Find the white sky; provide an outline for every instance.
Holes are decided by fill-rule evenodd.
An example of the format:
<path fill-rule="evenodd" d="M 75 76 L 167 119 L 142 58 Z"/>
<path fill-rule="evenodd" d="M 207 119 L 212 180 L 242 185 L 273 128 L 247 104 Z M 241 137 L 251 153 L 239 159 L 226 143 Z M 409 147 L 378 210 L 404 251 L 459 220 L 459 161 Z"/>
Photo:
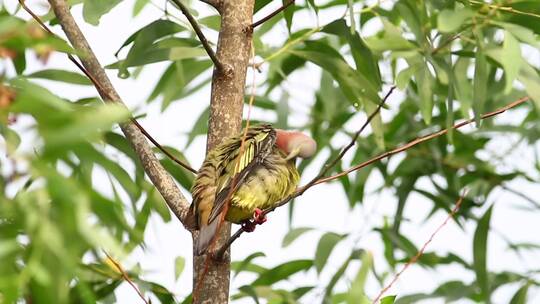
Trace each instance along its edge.
<path fill-rule="evenodd" d="M 314 270 L 291 278 L 293 286 L 325 284 L 349 254 L 355 240 L 359 239 L 358 246 L 374 253 L 376 269 L 380 272 L 386 268 L 380 235 L 370 231 L 372 227 L 380 226 L 385 217 L 393 217 L 397 201 L 392 190 L 385 190 L 379 195 L 368 195 L 362 205 L 350 210 L 340 184 L 334 183 L 315 187 L 296 200 L 293 227 L 309 226 L 317 228 L 318 232 L 309 233 L 285 249 L 281 248 L 281 240 L 288 230 L 286 207 L 269 215 L 269 221 L 251 234 L 244 234 L 232 247 L 233 260 L 240 260 L 256 251 L 263 251 L 267 256 L 255 261 L 269 268 L 296 258 L 312 258 L 319 238 L 324 231 L 351 233 L 351 237 L 337 246 L 330 257 L 328 264 L 319 278 Z M 185 146 L 187 132 L 209 101 L 210 89 L 204 89 L 186 100 L 174 102 L 165 113 L 160 113 L 157 102 L 147 107 L 144 103 L 166 64 L 158 63 L 146 68 L 137 80 L 117 78 L 114 70 L 107 72 L 129 109 L 149 114 L 140 122 L 161 143 L 181 148 Z M 121 261 L 126 269 L 138 262 L 145 273 L 143 277 L 159 282 L 177 294 L 180 301 L 191 291 L 191 236 L 176 219 L 164 224 L 158 216 L 153 216 L 148 225 L 145 239 L 147 246 L 146 250 L 137 249 L 129 258 Z M 489 234 L 488 265 L 490 271 L 502 270 L 523 271 L 540 269 L 540 259 L 537 253 L 527 254 L 521 259 L 507 249 L 503 240 L 496 234 L 500 233 L 516 242 L 529 242 L 540 243 L 540 237 L 535 230 L 538 220 L 536 213 L 519 210 L 514 206 L 525 206 L 522 200 L 513 195 L 495 190 L 486 205 L 496 204 L 492 218 L 493 232 Z M 132 1 L 124 1 L 102 19 L 98 28 L 83 23 L 80 5 L 73 9 L 74 15 L 102 64 L 115 62 L 114 53 L 125 39 L 136 30 L 160 17 L 163 13 L 149 6 L 135 19 L 131 19 Z M 452 279 L 462 280 L 466 283 L 473 281 L 475 275 L 456 266 L 447 266 L 428 271 L 414 264 L 404 273 L 387 294 L 405 295 L 414 292 L 430 292 L 442 282 Z M 427 223 L 422 221 L 433 205 L 422 196 L 412 193 L 404 215 L 410 220 L 402 224 L 402 233 L 420 247 L 448 215 L 439 211 Z M 452 252 L 472 262 L 472 238 L 476 225 L 472 223 L 467 224 L 464 231 L 451 221 L 437 235 L 426 251 L 441 254 Z M 311 68 L 293 74 L 284 84 L 291 94 L 290 102 L 292 110 L 301 112 L 293 117 L 303 118 L 312 103 L 313 90 L 317 88 L 319 73 Z M 63 97 L 77 98 L 96 95 L 94 89 L 89 87 L 63 85 L 51 82 L 41 81 L 49 88 Z M 534 176 L 539 175 L 533 169 L 534 155 L 530 148 L 520 146 L 508 156 L 514 165 Z M 54 54 L 46 67 L 34 60 L 29 62 L 27 73 L 46 68 L 75 68 L 62 54 Z M 196 168 L 203 161 L 205 138 L 200 136 L 185 153 Z M 126 283 L 117 290 L 118 303 L 139 303 L 140 299 Z M 510 186 L 534 198 L 538 197 L 539 186 L 517 180 Z M 502 288 L 493 296 L 493 303 L 507 303 L 519 285 Z M 186 258 L 186 266 L 178 281 L 174 280 L 174 261 L 177 256 Z M 255 275 L 243 274 L 232 280 L 232 291 L 254 279 Z M 366 287 L 368 296 L 373 299 L 382 288 L 371 277 Z M 503 138 L 492 145 L 493 151 L 500 152 L 512 146 L 512 139 Z M 371 193 L 380 186 L 382 179 L 378 174 L 370 179 L 365 193 Z M 307 15 L 294 17 L 308 25 L 317 25 L 314 16 Z M 391 109 L 397 109 L 401 94 L 393 94 L 388 103 Z M 321 302 L 316 292 L 302 298 L 302 303 Z M 286 36 L 286 26 L 282 25 L 272 34 L 279 40 Z M 312 166 L 304 172 L 303 181 L 309 180 L 316 172 L 317 166 Z M 356 261 L 347 271 L 347 278 L 353 279 L 359 266 Z M 529 303 L 538 301 L 538 289 L 529 292 Z M 345 127 L 352 130 L 365 118 L 358 117 Z M 321 20 L 332 20 L 343 13 L 336 12 L 329 16 L 322 16 Z M 389 120 L 393 116 L 385 111 L 382 118 Z M 421 303 L 443 303 L 442 300 L 429 300 Z M 336 290 L 345 290 L 346 284 L 340 283 Z M 428 182 L 419 184 L 425 189 L 429 189 Z M 10 7 L 17 1 L 10 0 L 5 3 Z M 283 283 L 278 286 L 287 288 L 292 285 Z M 399 156 L 390 163 L 395 167 Z M 196 8 L 207 8 L 197 2 Z M 217 36 L 210 34 L 209 38 L 214 41 Z M 32 143 L 27 141 L 22 144 L 31 147 Z M 259 113 L 259 118 L 265 118 L 264 113 Z M 27 2 L 35 8 L 34 1 Z M 59 33 L 59 27 L 54 27 L 55 32 Z M 315 162 L 319 167 L 321 158 Z M 250 299 L 241 303 L 252 303 Z M 483 214 L 485 208 L 476 214 Z"/>

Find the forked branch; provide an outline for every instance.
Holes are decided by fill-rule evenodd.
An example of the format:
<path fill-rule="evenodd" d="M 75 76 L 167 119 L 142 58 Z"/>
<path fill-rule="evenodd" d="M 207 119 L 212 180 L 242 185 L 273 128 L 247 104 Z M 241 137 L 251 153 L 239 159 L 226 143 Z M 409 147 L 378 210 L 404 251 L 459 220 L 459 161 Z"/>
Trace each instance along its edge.
<path fill-rule="evenodd" d="M 272 18 L 289 7 L 291 5 L 295 3 L 295 0 L 289 0 L 285 3 L 279 8 L 266 16 L 258 21 L 252 24 L 252 28 L 254 28 L 264 23 Z"/>
<path fill-rule="evenodd" d="M 197 22 L 186 6 L 179 0 L 169 0 L 172 2 L 179 8 L 186 17 L 193 28 L 201 43 L 209 56 L 213 62 L 217 70 L 221 72 L 225 72 L 223 64 L 219 60 L 216 55 L 216 54 L 210 45 Z"/>

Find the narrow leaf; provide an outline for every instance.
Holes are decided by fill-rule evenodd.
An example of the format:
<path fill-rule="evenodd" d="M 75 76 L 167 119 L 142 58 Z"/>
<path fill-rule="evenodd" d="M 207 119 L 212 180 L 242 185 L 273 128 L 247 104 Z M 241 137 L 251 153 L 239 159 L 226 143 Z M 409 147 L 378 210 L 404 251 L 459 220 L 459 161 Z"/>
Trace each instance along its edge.
<path fill-rule="evenodd" d="M 46 69 L 48 70 L 43 70 L 27 75 L 28 78 L 37 78 L 50 80 L 82 85 L 92 85 L 92 83 L 87 77 L 75 72 L 68 71 L 64 70 L 52 69 Z"/>
<path fill-rule="evenodd" d="M 183 257 L 179 256 L 175 259 L 175 279 L 177 280 L 182 272 L 183 272 L 185 265 L 185 260 Z"/>
<path fill-rule="evenodd" d="M 473 264 L 476 275 L 477 281 L 481 291 L 481 296 L 486 303 L 490 303 L 490 294 L 489 281 L 487 269 L 487 245 L 491 214 L 492 214 L 493 206 L 491 206 L 479 220 L 474 236 L 473 251 Z"/>
<path fill-rule="evenodd" d="M 324 267 L 328 258 L 330 255 L 336 244 L 344 238 L 344 235 L 341 235 L 331 232 L 326 233 L 320 238 L 315 254 L 314 262 L 317 273 L 320 273 Z"/>
<path fill-rule="evenodd" d="M 282 243 L 282 247 L 286 247 L 293 243 L 296 239 L 306 232 L 313 230 L 313 228 L 307 227 L 298 227 L 300 228 L 295 228 L 290 230 L 285 236 L 283 239 Z"/>

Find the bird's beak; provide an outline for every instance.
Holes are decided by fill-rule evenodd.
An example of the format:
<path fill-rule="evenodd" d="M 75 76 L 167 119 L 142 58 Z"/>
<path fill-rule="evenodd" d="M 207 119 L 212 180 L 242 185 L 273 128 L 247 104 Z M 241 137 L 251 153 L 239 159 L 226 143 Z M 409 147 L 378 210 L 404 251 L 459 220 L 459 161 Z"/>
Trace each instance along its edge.
<path fill-rule="evenodd" d="M 289 153 L 285 159 L 288 161 L 298 156 L 300 152 L 301 149 L 299 145 L 298 147 L 296 147 Z"/>

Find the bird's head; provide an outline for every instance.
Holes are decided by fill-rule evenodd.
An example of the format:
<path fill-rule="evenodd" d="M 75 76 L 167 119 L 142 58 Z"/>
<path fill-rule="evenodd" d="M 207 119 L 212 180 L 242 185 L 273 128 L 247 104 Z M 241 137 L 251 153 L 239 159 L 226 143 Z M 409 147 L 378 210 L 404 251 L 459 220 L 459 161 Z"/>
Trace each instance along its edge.
<path fill-rule="evenodd" d="M 278 129 L 276 129 L 276 146 L 287 154 L 286 160 L 294 159 L 295 157 L 308 158 L 314 155 L 317 149 L 316 142 L 310 137 L 298 131 L 289 131 Z"/>

